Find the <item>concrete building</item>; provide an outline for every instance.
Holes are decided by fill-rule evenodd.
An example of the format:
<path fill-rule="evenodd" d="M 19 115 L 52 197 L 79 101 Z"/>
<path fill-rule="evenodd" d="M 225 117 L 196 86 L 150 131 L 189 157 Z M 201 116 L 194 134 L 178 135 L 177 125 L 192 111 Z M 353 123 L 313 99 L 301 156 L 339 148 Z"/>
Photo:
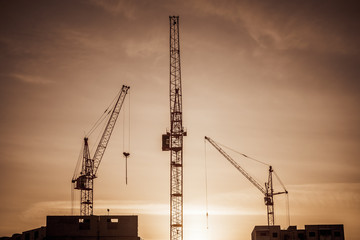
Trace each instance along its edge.
<path fill-rule="evenodd" d="M 343 225 L 305 225 L 305 229 L 299 229 L 295 226 L 290 226 L 285 230 L 281 230 L 279 226 L 255 226 L 252 232 L 251 240 L 344 240 L 344 230 Z"/>
<path fill-rule="evenodd" d="M 106 240 L 142 240 L 138 235 L 138 216 L 116 216 L 110 215 L 112 216 L 47 216 L 46 240 L 99 240 L 97 239 Z"/>
<path fill-rule="evenodd" d="M 121 216 L 117 215 L 97 216 L 47 216 L 46 227 L 42 227 L 20 233 L 13 234 L 12 237 L 2 237 L 0 240 L 142 240 L 138 235 L 138 216 Z"/>
<path fill-rule="evenodd" d="M 46 236 L 46 227 L 42 227 L 38 228 L 26 231 L 21 233 L 22 234 L 16 233 L 18 234 L 13 234 L 12 237 L 8 238 L 8 240 L 44 240 Z"/>

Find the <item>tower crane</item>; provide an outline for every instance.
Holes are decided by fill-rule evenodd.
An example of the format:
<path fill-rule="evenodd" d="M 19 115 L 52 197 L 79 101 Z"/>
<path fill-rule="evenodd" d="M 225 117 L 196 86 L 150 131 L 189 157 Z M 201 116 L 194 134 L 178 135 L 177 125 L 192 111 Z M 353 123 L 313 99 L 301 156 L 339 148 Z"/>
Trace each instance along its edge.
<path fill-rule="evenodd" d="M 83 153 L 82 160 L 82 166 L 81 171 L 79 175 L 75 175 L 72 179 L 72 183 L 74 184 L 74 189 L 80 190 L 81 194 L 80 199 L 80 216 L 86 216 L 93 215 L 93 196 L 94 180 L 105 151 L 108 144 L 117 119 L 123 104 L 126 95 L 130 87 L 123 85 L 119 95 L 114 106 L 101 138 L 98 144 L 95 152 L 92 158 L 91 157 L 88 144 L 88 139 L 86 136 L 84 139 Z"/>
<path fill-rule="evenodd" d="M 237 169 L 259 190 L 264 194 L 264 201 L 267 208 L 267 217 L 268 225 L 270 226 L 275 224 L 274 219 L 274 195 L 285 194 L 289 193 L 288 192 L 283 185 L 285 191 L 281 192 L 274 192 L 273 186 L 272 175 L 274 171 L 271 165 L 269 168 L 268 182 L 265 183 L 265 188 L 254 179 L 233 159 L 215 142 L 210 138 L 206 136 L 205 135 L 205 140 L 206 140 L 210 143 Z M 247 157 L 246 155 L 243 156 Z"/>
<path fill-rule="evenodd" d="M 169 16 L 170 24 L 170 125 L 171 123 L 170 131 L 162 135 L 162 151 L 170 151 L 170 240 L 183 240 L 183 137 L 187 135 L 187 134 L 182 125 L 182 92 L 181 79 L 180 56 L 179 27 L 179 16 Z"/>

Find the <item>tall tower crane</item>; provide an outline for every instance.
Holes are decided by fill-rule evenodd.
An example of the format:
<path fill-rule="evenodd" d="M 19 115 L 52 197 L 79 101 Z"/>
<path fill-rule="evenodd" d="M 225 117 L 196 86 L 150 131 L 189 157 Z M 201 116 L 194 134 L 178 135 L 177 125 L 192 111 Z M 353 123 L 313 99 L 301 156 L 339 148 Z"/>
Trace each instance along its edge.
<path fill-rule="evenodd" d="M 268 181 L 269 182 L 265 183 L 265 188 L 263 187 L 253 178 L 234 160 L 217 144 L 210 138 L 206 136 L 205 135 L 205 139 L 215 147 L 233 166 L 237 169 L 258 189 L 264 194 L 264 201 L 267 208 L 267 217 L 268 225 L 270 226 L 275 224 L 274 219 L 274 198 L 273 200 L 274 195 L 285 194 L 289 193 L 288 192 L 283 185 L 285 191 L 281 192 L 274 192 L 272 178 L 273 169 L 272 166 L 269 166 L 269 172 Z"/>
<path fill-rule="evenodd" d="M 183 137 L 187 135 L 187 134 L 182 125 L 182 96 L 181 79 L 180 56 L 179 31 L 179 16 L 169 16 L 170 24 L 170 126 L 171 124 L 170 131 L 162 136 L 162 151 L 170 151 L 170 240 L 183 240 Z"/>
<path fill-rule="evenodd" d="M 123 85 L 121 91 L 113 108 L 111 114 L 107 123 L 104 131 L 97 147 L 93 157 L 91 159 L 88 143 L 88 139 L 86 136 L 84 139 L 82 166 L 81 170 L 80 175 L 74 175 L 72 182 L 74 184 L 74 188 L 81 191 L 80 202 L 80 216 L 86 216 L 93 215 L 93 197 L 94 179 L 96 178 L 96 174 L 109 141 L 117 119 L 124 101 L 126 95 L 130 87 Z"/>

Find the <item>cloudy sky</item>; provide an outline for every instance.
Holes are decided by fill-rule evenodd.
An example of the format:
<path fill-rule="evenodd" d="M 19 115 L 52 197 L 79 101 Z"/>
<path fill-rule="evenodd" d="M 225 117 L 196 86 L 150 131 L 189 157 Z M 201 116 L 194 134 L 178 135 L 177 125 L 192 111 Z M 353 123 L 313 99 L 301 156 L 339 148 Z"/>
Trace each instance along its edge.
<path fill-rule="evenodd" d="M 184 125 L 189 131 L 184 143 L 184 239 L 249 239 L 253 226 L 266 224 L 266 211 L 261 193 L 203 139 L 205 135 L 224 145 L 272 165 L 289 192 L 290 224 L 303 228 L 305 224 L 344 224 L 346 239 L 360 239 L 357 231 L 360 200 L 360 115 L 359 111 L 360 95 L 360 63 L 359 4 L 351 1 L 204 1 L 157 1 L 79 0 L 0 1 L 0 182 L 0 237 L 46 225 L 46 215 L 72 215 L 71 181 L 84 135 L 103 112 L 124 84 L 130 85 L 131 89 L 123 112 L 130 115 L 130 134 L 129 185 L 125 185 L 125 164 L 122 156 L 124 135 L 129 124 L 120 117 L 99 170 L 95 185 L 94 214 L 103 215 L 109 207 L 111 214 L 139 214 L 139 236 L 149 240 L 169 239 L 169 152 L 161 152 L 161 135 L 169 126 L 169 15 L 179 15 L 183 93 L 183 109 Z M 262 184 L 267 176 L 267 167 L 239 157 L 238 162 Z M 285 229 L 288 225 L 286 196 L 278 196 L 275 200 L 275 221 Z M 79 197 L 77 193 L 73 213 L 79 213 Z M 280 185 L 275 181 L 275 189 L 281 190 Z M 96 144 L 94 139 L 90 139 L 90 145 Z M 209 214 L 207 228 L 206 210 Z"/>

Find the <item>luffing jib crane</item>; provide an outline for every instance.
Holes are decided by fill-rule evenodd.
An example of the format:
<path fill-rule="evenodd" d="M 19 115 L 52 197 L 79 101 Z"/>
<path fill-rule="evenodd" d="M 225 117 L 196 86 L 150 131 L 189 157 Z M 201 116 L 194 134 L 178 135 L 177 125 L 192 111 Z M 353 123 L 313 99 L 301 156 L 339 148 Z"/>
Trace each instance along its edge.
<path fill-rule="evenodd" d="M 205 139 L 210 143 L 237 169 L 258 189 L 264 194 L 264 201 L 267 208 L 267 217 L 268 225 L 270 226 L 275 224 L 274 219 L 274 195 L 285 194 L 283 193 L 287 194 L 289 192 L 284 188 L 284 192 L 274 192 L 273 185 L 272 176 L 273 170 L 272 166 L 269 166 L 269 171 L 268 182 L 265 183 L 265 188 L 254 179 L 233 159 L 215 142 L 210 138 L 206 136 L 205 135 Z"/>
<path fill-rule="evenodd" d="M 171 123 L 170 131 L 162 136 L 162 151 L 170 151 L 170 221 L 170 240 L 183 240 L 183 137 L 186 136 L 186 132 L 183 127 L 182 122 L 182 93 L 181 78 L 179 32 L 179 16 L 169 16 L 170 24 L 170 125 Z"/>
<path fill-rule="evenodd" d="M 86 136 L 84 139 L 83 153 L 82 162 L 82 166 L 81 171 L 79 175 L 74 175 L 72 182 L 74 184 L 74 188 L 81 191 L 80 202 L 80 215 L 85 216 L 93 215 L 93 190 L 94 186 L 93 182 L 96 177 L 96 174 L 109 141 L 117 119 L 123 104 L 126 95 L 130 87 L 123 85 L 121 91 L 113 108 L 110 116 L 98 145 L 95 152 L 93 157 L 91 159 L 88 143 L 88 139 Z"/>

